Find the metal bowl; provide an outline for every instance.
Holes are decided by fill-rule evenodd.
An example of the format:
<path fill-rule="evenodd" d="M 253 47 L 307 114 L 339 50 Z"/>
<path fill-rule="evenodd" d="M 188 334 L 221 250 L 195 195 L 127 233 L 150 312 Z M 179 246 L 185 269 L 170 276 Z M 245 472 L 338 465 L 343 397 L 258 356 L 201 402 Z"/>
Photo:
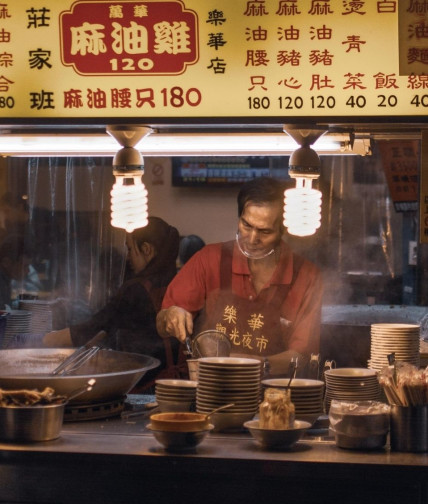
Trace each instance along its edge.
<path fill-rule="evenodd" d="M 209 432 L 215 427 L 211 424 L 208 424 L 205 429 L 191 432 L 187 431 L 186 432 L 161 430 L 155 429 L 151 423 L 147 427 L 153 434 L 156 440 L 163 445 L 166 450 L 172 452 L 194 451 L 197 445 L 201 443 Z"/>
<path fill-rule="evenodd" d="M 6 406 L 0 407 L 0 440 L 4 441 L 23 442 L 36 442 L 53 440 L 58 438 L 63 424 L 63 420 L 66 401 L 59 404 L 24 406 Z"/>
<path fill-rule="evenodd" d="M 259 425 L 259 420 L 252 420 L 244 423 L 244 427 L 246 427 L 257 442 L 260 443 L 263 448 L 272 449 L 289 449 L 300 440 L 306 430 L 312 426 L 309 422 L 295 420 L 293 428 L 285 429 L 271 429 L 261 428 Z"/>

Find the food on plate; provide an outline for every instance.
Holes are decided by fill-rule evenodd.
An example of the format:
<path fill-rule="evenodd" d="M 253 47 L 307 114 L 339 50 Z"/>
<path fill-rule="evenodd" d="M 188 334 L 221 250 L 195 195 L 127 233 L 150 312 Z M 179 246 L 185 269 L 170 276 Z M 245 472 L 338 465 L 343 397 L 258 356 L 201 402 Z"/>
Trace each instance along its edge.
<path fill-rule="evenodd" d="M 26 389 L 14 390 L 10 390 L 0 389 L 0 407 L 4 407 L 17 406 L 17 407 L 38 405 L 61 404 L 66 400 L 66 396 L 56 395 L 54 389 L 47 387 L 43 391 Z"/>
<path fill-rule="evenodd" d="M 264 400 L 261 404 L 259 410 L 259 424 L 260 428 L 269 429 L 290 429 L 294 427 L 295 413 L 295 407 L 291 400 L 291 390 L 289 389 L 285 390 L 273 388 L 266 388 L 264 396 Z"/>

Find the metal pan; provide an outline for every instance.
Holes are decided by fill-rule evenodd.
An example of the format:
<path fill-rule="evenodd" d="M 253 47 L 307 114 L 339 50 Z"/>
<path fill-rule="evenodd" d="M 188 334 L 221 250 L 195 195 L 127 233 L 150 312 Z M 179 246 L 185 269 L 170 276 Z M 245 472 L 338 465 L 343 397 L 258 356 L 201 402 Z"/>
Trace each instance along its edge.
<path fill-rule="evenodd" d="M 103 402 L 122 397 L 132 389 L 148 371 L 156 367 L 161 363 L 158 359 L 145 355 L 101 349 L 73 375 L 57 376 L 49 374 L 75 350 L 73 349 L 53 348 L 45 349 L 12 349 L 0 350 L 0 388 L 9 389 L 35 389 L 42 390 L 46 387 L 54 388 L 56 394 L 69 396 L 75 390 L 86 385 L 90 378 L 95 378 L 97 386 L 73 399 L 70 403 L 81 403 Z"/>

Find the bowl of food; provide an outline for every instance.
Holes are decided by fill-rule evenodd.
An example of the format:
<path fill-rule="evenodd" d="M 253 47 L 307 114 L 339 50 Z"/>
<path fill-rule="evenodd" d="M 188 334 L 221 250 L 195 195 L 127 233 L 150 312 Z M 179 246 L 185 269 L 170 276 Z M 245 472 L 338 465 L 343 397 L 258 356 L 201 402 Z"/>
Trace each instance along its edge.
<path fill-rule="evenodd" d="M 62 427 L 65 408 L 67 402 L 67 398 L 63 396 L 55 395 L 54 390 L 46 387 L 43 391 L 33 390 L 6 390 L 0 389 L 0 440 L 4 441 L 23 442 L 36 442 L 53 440 L 58 438 Z"/>
<path fill-rule="evenodd" d="M 253 438 L 264 448 L 271 449 L 289 449 L 295 445 L 302 437 L 306 430 L 310 428 L 311 424 L 308 422 L 300 420 L 295 420 L 292 427 L 281 429 L 275 429 L 260 427 L 260 423 L 259 420 L 251 420 L 244 423 L 244 427 L 248 429 Z"/>
<path fill-rule="evenodd" d="M 165 412 L 161 413 L 157 413 L 150 416 L 150 420 L 151 430 L 155 431 L 176 432 L 194 432 L 207 430 L 210 426 L 209 415 L 195 412 Z"/>
<path fill-rule="evenodd" d="M 151 431 L 156 440 L 169 452 L 177 452 L 194 451 L 199 444 L 204 440 L 207 435 L 214 427 L 212 424 L 207 424 L 204 428 L 192 431 L 190 430 L 183 431 L 175 430 L 160 430 L 154 427 L 152 423 L 147 426 L 149 431 Z"/>

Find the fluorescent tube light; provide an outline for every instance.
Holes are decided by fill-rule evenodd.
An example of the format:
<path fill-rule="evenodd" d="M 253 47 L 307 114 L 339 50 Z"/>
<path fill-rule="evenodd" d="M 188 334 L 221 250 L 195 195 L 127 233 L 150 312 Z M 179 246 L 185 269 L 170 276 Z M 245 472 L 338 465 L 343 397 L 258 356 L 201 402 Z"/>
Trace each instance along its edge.
<path fill-rule="evenodd" d="M 140 150 L 144 157 L 151 156 L 200 156 L 207 155 L 228 156 L 257 155 L 261 156 L 276 155 L 290 155 L 299 145 L 290 137 L 281 133 L 202 133 L 198 134 L 182 133 L 152 133 L 136 144 L 136 149 Z M 16 134 L 0 134 L 0 155 L 5 156 L 43 157 L 50 156 L 76 157 L 91 156 L 114 156 L 117 151 L 117 144 L 114 138 L 107 134 L 51 134 L 39 133 L 22 135 Z M 338 137 L 324 135 L 314 145 L 319 155 L 355 154 L 350 146 L 349 136 L 345 135 Z"/>

